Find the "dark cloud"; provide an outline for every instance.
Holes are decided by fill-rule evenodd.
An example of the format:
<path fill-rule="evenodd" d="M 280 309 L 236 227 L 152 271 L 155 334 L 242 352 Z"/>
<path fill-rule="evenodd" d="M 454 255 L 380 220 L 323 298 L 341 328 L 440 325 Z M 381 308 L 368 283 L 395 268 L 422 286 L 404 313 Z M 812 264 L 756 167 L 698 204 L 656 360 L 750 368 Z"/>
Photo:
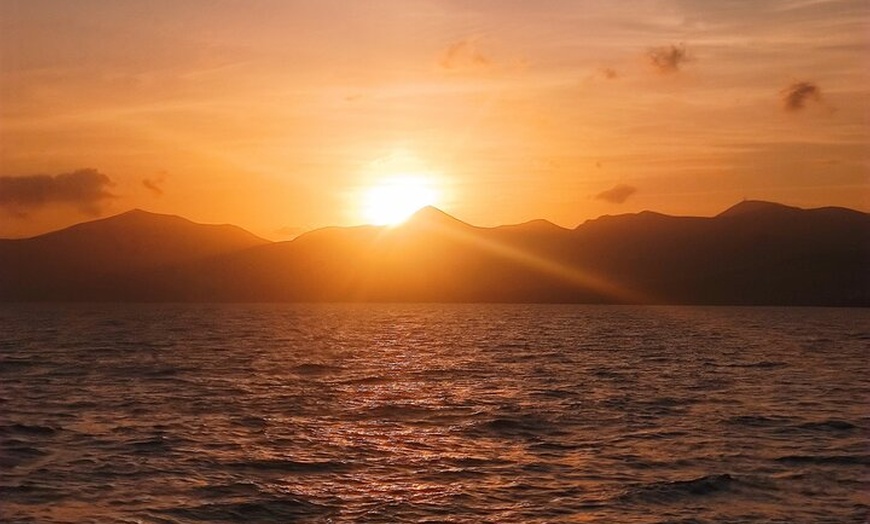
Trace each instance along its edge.
<path fill-rule="evenodd" d="M 651 48 L 647 51 L 647 56 L 652 66 L 661 74 L 670 74 L 678 72 L 683 64 L 691 59 L 682 43 L 680 46 L 674 45 Z"/>
<path fill-rule="evenodd" d="M 603 200 L 615 204 L 622 204 L 632 195 L 638 190 L 635 187 L 623 184 L 617 184 L 617 185 L 596 195 L 594 199 Z"/>
<path fill-rule="evenodd" d="M 105 202 L 116 197 L 107 190 L 113 185 L 108 176 L 93 169 L 80 169 L 72 172 L 54 175 L 0 176 L 0 207 L 14 215 L 25 216 L 29 212 L 45 206 L 56 204 L 70 205 L 87 214 L 99 215 Z"/>
<path fill-rule="evenodd" d="M 798 111 L 804 108 L 807 101 L 821 102 L 821 91 L 816 84 L 809 82 L 796 82 L 781 91 L 784 109 L 787 111 Z"/>
<path fill-rule="evenodd" d="M 451 43 L 443 52 L 439 60 L 439 64 L 443 69 L 453 71 L 485 68 L 491 66 L 491 60 L 480 48 L 476 39 L 472 38 L 467 38 Z"/>
<path fill-rule="evenodd" d="M 153 193 L 157 197 L 163 196 L 164 192 L 162 186 L 165 181 L 165 175 L 161 173 L 157 176 L 152 178 L 146 178 L 142 180 L 143 186 Z"/>

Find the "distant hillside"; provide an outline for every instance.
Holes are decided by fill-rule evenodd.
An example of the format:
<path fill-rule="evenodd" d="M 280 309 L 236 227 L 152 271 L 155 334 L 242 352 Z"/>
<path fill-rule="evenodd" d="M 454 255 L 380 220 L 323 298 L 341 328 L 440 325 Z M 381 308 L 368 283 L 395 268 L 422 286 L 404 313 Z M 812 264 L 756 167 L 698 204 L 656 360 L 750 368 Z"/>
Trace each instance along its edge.
<path fill-rule="evenodd" d="M 207 225 L 197 224 L 181 217 L 151 213 L 136 209 L 116 216 L 80 224 L 58 231 L 27 239 L 0 240 L 0 299 L 76 299 L 88 297 L 98 289 L 106 287 L 110 281 L 124 280 L 130 275 L 191 262 L 264 244 L 269 242 L 240 228 L 230 225 Z"/>
<path fill-rule="evenodd" d="M 493 228 L 474 227 L 434 208 L 424 208 L 399 227 L 327 228 L 307 233 L 290 242 L 269 243 L 237 229 L 214 230 L 179 219 L 141 212 L 76 226 L 76 243 L 56 233 L 28 240 L 43 246 L 11 264 L 6 250 L 12 241 L 0 241 L 0 271 L 15 275 L 16 286 L 3 279 L 2 299 L 201 301 L 411 301 L 831 305 L 870 305 L 870 280 L 867 269 L 870 256 L 870 214 L 839 208 L 804 210 L 767 202 L 745 201 L 712 218 L 669 216 L 651 212 L 601 217 L 569 230 L 542 220 Z M 164 229 L 174 240 L 162 239 Z"/>
<path fill-rule="evenodd" d="M 579 242 L 590 247 L 586 259 L 600 267 L 606 267 L 612 278 L 646 291 L 654 300 L 677 303 L 744 304 L 790 304 L 837 305 L 870 303 L 870 281 L 867 270 L 870 259 L 870 215 L 841 208 L 804 210 L 765 202 L 745 201 L 712 218 L 674 217 L 647 212 L 619 217 L 606 217 L 588 222 L 576 230 Z"/>

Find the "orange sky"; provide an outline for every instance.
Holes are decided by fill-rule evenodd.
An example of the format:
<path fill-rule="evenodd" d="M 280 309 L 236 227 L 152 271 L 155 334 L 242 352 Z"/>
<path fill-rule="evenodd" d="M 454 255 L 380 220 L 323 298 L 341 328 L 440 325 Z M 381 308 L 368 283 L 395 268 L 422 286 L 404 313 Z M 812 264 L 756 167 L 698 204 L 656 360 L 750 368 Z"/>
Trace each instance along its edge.
<path fill-rule="evenodd" d="M 363 224 L 366 191 L 383 180 L 406 173 L 426 177 L 439 192 L 439 208 L 477 225 L 493 225 L 545 218 L 569 228 L 595 216 L 651 209 L 671 214 L 712 215 L 744 198 L 772 200 L 804 207 L 837 205 L 870 211 L 870 2 L 816 0 L 579 2 L 573 0 L 397 1 L 203 1 L 5 0 L 0 3 L 0 237 L 27 236 L 136 207 L 184 216 L 199 222 L 235 223 L 269 239 L 284 239 L 317 226 Z"/>

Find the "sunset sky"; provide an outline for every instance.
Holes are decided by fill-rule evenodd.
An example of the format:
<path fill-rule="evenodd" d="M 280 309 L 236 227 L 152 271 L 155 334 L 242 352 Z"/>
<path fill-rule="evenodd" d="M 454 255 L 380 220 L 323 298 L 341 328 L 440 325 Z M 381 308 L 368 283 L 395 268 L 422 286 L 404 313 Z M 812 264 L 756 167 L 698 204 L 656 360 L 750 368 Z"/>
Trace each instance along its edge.
<path fill-rule="evenodd" d="M 277 241 L 320 226 L 365 224 L 373 215 L 365 210 L 390 181 L 416 180 L 436 206 L 472 224 L 490 226 L 544 218 L 569 228 L 596 216 L 651 210 L 680 215 L 713 215 L 744 198 L 771 200 L 803 207 L 835 205 L 870 211 L 870 3 L 865 0 L 662 0 L 613 2 L 565 0 L 223 1 L 1 0 L 0 5 L 0 237 L 28 236 L 133 208 L 180 215 L 199 222 L 235 224 Z"/>

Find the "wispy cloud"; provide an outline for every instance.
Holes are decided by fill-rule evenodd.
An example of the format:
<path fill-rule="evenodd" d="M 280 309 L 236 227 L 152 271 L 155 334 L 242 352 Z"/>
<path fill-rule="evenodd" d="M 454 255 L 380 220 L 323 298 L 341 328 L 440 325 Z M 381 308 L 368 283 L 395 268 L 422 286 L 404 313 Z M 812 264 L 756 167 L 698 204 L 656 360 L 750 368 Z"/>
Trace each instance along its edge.
<path fill-rule="evenodd" d="M 813 82 L 795 82 L 790 85 L 781 91 L 783 106 L 785 110 L 790 112 L 799 111 L 803 109 L 808 101 L 821 102 L 822 97 L 820 88 Z"/>
<path fill-rule="evenodd" d="M 144 178 L 142 181 L 143 186 L 151 192 L 157 197 L 163 196 L 164 192 L 163 185 L 165 181 L 165 175 L 162 173 L 152 178 Z"/>
<path fill-rule="evenodd" d="M 489 67 L 492 63 L 492 58 L 481 49 L 478 38 L 469 37 L 452 43 L 442 52 L 438 62 L 442 69 L 452 71 L 482 69 Z"/>
<path fill-rule="evenodd" d="M 632 195 L 638 191 L 636 187 L 624 184 L 617 184 L 617 185 L 596 195 L 594 199 L 605 201 L 614 204 L 622 204 Z"/>
<path fill-rule="evenodd" d="M 691 58 L 683 44 L 678 45 L 673 45 L 656 47 L 648 49 L 647 54 L 650 63 L 657 72 L 661 74 L 671 74 L 679 72 L 683 64 L 691 60 Z"/>
<path fill-rule="evenodd" d="M 13 215 L 22 217 L 34 210 L 47 206 L 57 204 L 71 205 L 85 214 L 99 215 L 105 202 L 116 197 L 107 189 L 113 185 L 109 177 L 94 169 L 80 169 L 73 172 L 51 175 L 0 176 L 0 207 Z"/>

